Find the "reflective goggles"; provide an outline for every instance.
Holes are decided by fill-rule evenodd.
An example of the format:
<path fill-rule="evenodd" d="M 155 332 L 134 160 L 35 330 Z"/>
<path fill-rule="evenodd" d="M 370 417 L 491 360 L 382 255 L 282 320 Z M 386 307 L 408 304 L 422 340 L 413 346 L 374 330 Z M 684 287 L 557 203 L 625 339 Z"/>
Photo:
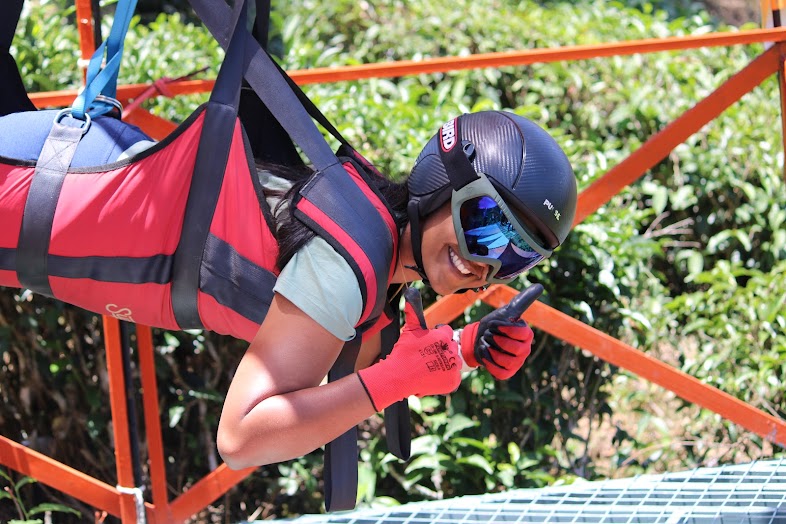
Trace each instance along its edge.
<path fill-rule="evenodd" d="M 453 191 L 451 203 L 453 220 L 461 253 L 465 259 L 490 266 L 490 271 L 486 280 L 490 283 L 508 283 L 514 278 L 550 256 L 553 251 L 540 246 L 537 242 L 524 228 L 485 175 L 478 173 L 479 178 L 457 191 Z"/>

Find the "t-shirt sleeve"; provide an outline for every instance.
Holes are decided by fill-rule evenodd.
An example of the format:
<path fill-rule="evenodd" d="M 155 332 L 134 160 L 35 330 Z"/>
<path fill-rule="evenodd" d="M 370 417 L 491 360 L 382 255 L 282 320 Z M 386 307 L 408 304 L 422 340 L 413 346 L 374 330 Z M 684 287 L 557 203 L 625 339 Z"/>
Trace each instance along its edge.
<path fill-rule="evenodd" d="M 360 290 L 355 273 L 343 257 L 339 254 L 322 238 L 315 237 L 296 253 L 282 270 L 274 287 L 274 291 L 282 295 L 336 337 L 345 341 L 351 340 L 355 335 L 355 328 L 361 317 L 363 304 Z"/>

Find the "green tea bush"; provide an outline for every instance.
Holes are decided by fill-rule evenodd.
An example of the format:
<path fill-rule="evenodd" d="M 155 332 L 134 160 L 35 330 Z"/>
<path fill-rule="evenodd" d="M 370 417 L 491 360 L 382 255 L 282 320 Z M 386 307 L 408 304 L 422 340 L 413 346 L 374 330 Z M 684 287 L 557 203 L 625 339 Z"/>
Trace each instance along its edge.
<path fill-rule="evenodd" d="M 771 413 L 786 417 L 784 394 L 786 246 L 783 169 L 777 82 L 771 77 L 705 127 L 577 227 L 553 258 L 516 282 L 516 288 L 537 281 L 547 288 L 542 301 Z M 384 505 L 637 472 L 691 467 L 717 460 L 736 461 L 772 455 L 771 446 L 731 424 L 668 397 L 656 390 L 640 387 L 633 377 L 538 330 L 536 343 L 524 369 L 507 382 L 495 382 L 484 372 L 474 373 L 451 397 L 413 400 L 413 459 L 403 464 L 387 453 L 379 419 L 362 425 L 360 503 Z M 314 85 L 303 88 L 348 140 L 392 178 L 404 178 L 419 150 L 443 122 L 459 113 L 487 109 L 509 109 L 547 127 L 569 155 L 582 190 L 760 54 L 762 46 L 751 45 Z M 280 62 L 288 70 L 695 34 L 734 29 L 720 25 L 693 3 L 587 2 L 485 0 L 361 2 L 274 1 L 274 34 L 281 45 Z M 0 296 L 0 352 L 3 356 L 0 421 L 3 433 L 17 440 L 36 438 L 40 446 L 70 439 L 76 446 L 53 445 L 46 450 L 112 483 L 111 450 L 105 398 L 99 327 L 95 318 L 49 300 L 5 291 Z M 210 334 L 155 333 L 170 484 L 176 495 L 215 466 L 214 431 L 222 400 L 243 345 Z M 134 20 L 127 42 L 120 82 L 131 83 L 183 75 L 208 67 L 203 77 L 214 77 L 223 52 L 190 14 L 171 14 Z M 30 92 L 78 86 L 77 37 L 63 0 L 49 0 L 27 11 L 12 48 Z M 321 511 L 321 453 L 265 467 L 209 510 L 234 516 L 284 516 Z M 181 122 L 206 96 L 146 101 L 153 113 Z M 53 417 L 37 409 L 64 387 L 75 404 L 73 423 L 55 426 L 66 412 Z M 455 325 L 477 320 L 490 309 L 476 303 Z M 34 405 L 17 392 L 36 383 Z M 729 445 L 725 455 L 710 452 L 717 441 Z"/>

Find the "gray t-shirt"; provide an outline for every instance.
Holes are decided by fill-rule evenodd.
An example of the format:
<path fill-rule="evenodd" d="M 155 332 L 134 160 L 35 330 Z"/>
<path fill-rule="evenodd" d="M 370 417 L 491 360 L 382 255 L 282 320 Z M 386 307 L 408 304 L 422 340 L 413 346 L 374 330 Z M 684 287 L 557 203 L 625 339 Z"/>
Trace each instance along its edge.
<path fill-rule="evenodd" d="M 281 271 L 273 290 L 285 297 L 332 334 L 345 342 L 355 337 L 355 327 L 361 317 L 363 304 L 360 289 L 354 272 L 344 258 L 339 254 L 323 238 L 315 237 L 296 253 Z M 261 184 L 269 189 L 286 190 L 292 185 L 289 181 L 272 175 L 266 172 L 259 172 Z M 273 211 L 280 199 L 268 196 L 267 201 Z M 284 211 L 284 205 L 278 212 Z"/>

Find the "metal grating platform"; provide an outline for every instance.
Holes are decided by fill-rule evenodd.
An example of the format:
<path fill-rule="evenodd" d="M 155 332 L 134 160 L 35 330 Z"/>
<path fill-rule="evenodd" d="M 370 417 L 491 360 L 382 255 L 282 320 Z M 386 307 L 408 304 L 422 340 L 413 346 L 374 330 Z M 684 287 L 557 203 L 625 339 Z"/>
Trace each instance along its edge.
<path fill-rule="evenodd" d="M 563 487 L 515 490 L 504 493 L 464 497 L 447 500 L 410 504 L 382 510 L 363 510 L 327 515 L 310 515 L 286 521 L 302 524 L 429 524 L 514 522 L 519 523 L 639 523 L 674 524 L 786 524 L 786 458 L 778 460 L 753 462 L 749 464 L 696 469 L 690 471 L 594 482 L 583 482 Z"/>

